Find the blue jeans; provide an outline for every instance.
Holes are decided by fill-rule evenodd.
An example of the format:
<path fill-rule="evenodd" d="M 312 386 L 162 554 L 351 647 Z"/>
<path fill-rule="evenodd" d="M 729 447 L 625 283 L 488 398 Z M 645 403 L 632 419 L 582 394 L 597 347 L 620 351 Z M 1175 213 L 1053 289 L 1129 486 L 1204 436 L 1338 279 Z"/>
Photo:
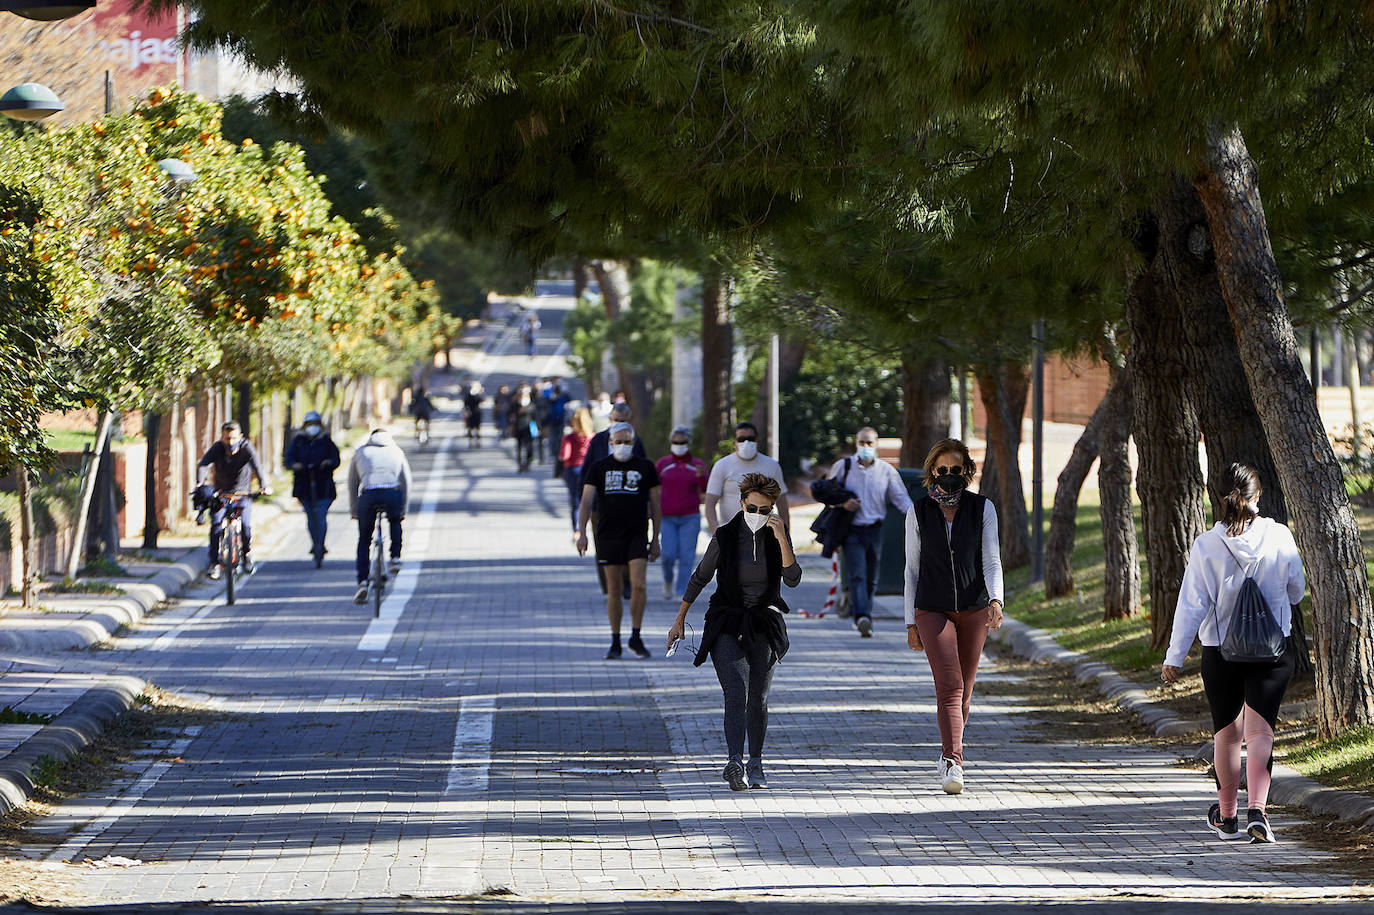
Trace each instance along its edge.
<path fill-rule="evenodd" d="M 325 543 L 327 529 L 327 514 L 333 500 L 318 499 L 313 501 L 299 500 L 305 513 L 309 532 L 312 542 L 312 550 L 315 545 L 321 545 Z"/>
<path fill-rule="evenodd" d="M 581 493 L 580 479 L 581 471 L 581 465 L 577 467 L 565 467 L 563 473 L 563 481 L 568 491 L 571 513 L 571 522 L 573 531 L 577 532 L 577 520 L 580 503 Z"/>
<path fill-rule="evenodd" d="M 219 563 L 219 549 L 221 534 L 224 527 L 228 504 L 232 501 L 242 504 L 241 523 L 241 543 L 243 552 L 248 554 L 251 544 L 251 499 L 244 499 L 228 500 L 217 510 L 211 514 L 211 526 L 209 542 L 209 556 L 211 567 Z"/>
<path fill-rule="evenodd" d="M 661 541 L 661 558 L 664 580 L 672 584 L 675 565 L 680 562 L 676 591 L 679 596 L 684 595 L 690 576 L 695 568 L 695 552 L 701 524 L 700 514 L 678 516 L 664 516 L 662 520 Z"/>
<path fill-rule="evenodd" d="M 375 523 L 375 516 L 378 506 L 384 510 L 390 525 L 390 536 L 389 553 L 391 559 L 399 559 L 402 545 L 402 519 L 405 507 L 403 503 L 402 493 L 399 488 L 364 489 L 359 495 L 357 503 L 357 517 L 359 533 L 356 561 L 357 582 L 361 584 L 368 579 L 370 570 L 370 552 Z"/>
<path fill-rule="evenodd" d="M 873 595 L 876 589 L 882 538 L 881 523 L 862 527 L 852 525 L 842 547 L 848 576 L 848 584 L 853 617 L 856 621 L 861 617 L 871 617 Z"/>

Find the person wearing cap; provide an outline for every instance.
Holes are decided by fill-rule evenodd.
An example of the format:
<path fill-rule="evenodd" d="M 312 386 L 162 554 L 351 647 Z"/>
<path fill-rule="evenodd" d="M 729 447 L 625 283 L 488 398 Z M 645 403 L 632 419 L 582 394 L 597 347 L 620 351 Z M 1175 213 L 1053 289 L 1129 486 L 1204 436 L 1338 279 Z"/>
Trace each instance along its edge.
<path fill-rule="evenodd" d="M 350 466 L 349 481 L 350 516 L 358 521 L 359 534 L 356 559 L 356 576 L 359 587 L 354 597 L 355 603 L 362 604 L 368 600 L 369 552 L 378 510 L 384 511 L 390 526 L 390 574 L 395 575 L 401 567 L 402 524 L 406 511 L 411 473 L 407 458 L 388 430 L 379 428 L 373 430 L 369 438 L 355 452 Z"/>
<path fill-rule="evenodd" d="M 686 426 L 680 425 L 674 428 L 670 436 L 670 453 L 659 459 L 656 465 L 662 489 L 663 530 L 662 534 L 663 596 L 666 601 L 683 595 L 695 564 L 695 553 L 701 525 L 701 507 L 708 480 L 708 468 L 704 461 L 692 455 L 690 449 L 691 430 Z M 674 589 L 675 566 L 677 570 L 677 585 Z"/>
<path fill-rule="evenodd" d="M 311 555 L 319 557 L 326 553 L 327 512 L 338 494 L 332 473 L 341 463 L 339 449 L 325 430 L 320 413 L 312 410 L 306 414 L 300 431 L 295 435 L 288 448 L 286 462 L 294 473 L 293 495 L 300 503 L 306 515 L 307 524 L 312 543 Z"/>

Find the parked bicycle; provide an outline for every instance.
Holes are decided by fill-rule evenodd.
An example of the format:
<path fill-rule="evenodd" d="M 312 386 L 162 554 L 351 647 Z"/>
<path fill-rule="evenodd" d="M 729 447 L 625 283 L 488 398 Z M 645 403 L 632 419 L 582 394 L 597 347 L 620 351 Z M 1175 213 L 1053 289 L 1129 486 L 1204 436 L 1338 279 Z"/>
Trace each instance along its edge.
<path fill-rule="evenodd" d="M 244 549 L 242 513 L 247 502 L 262 498 L 266 494 L 261 492 L 224 492 L 216 491 L 207 499 L 201 499 L 197 505 L 198 511 L 196 518 L 197 524 L 204 524 L 206 513 L 213 515 L 223 510 L 224 518 L 218 545 L 218 565 L 223 572 L 226 584 L 226 605 L 234 605 L 236 598 L 236 573 L 251 574 L 255 569 L 249 563 L 248 552 Z"/>

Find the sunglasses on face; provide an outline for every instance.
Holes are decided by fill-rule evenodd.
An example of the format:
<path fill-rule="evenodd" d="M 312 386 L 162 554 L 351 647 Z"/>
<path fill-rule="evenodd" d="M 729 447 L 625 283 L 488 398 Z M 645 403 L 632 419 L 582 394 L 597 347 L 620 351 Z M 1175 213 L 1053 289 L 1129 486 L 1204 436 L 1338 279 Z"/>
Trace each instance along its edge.
<path fill-rule="evenodd" d="M 935 468 L 935 476 L 956 475 L 960 476 L 964 475 L 965 469 L 963 465 L 952 465 L 947 467 L 942 465 Z"/>
<path fill-rule="evenodd" d="M 738 442 L 753 442 L 757 441 L 757 436 L 753 435 L 741 436 L 737 435 L 735 441 Z"/>
<path fill-rule="evenodd" d="M 758 513 L 771 514 L 773 510 L 773 505 L 767 505 L 761 506 L 750 503 L 744 503 L 744 511 L 751 514 Z"/>

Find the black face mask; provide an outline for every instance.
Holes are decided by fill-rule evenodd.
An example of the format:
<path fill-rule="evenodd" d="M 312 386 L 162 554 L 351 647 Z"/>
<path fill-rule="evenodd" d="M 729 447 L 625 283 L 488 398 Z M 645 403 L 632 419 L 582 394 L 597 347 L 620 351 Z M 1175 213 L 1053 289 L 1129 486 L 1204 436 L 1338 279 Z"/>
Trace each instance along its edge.
<path fill-rule="evenodd" d="M 952 494 L 963 490 L 966 486 L 966 479 L 962 475 L 950 474 L 937 476 L 934 481 L 935 485 L 944 492 Z"/>

